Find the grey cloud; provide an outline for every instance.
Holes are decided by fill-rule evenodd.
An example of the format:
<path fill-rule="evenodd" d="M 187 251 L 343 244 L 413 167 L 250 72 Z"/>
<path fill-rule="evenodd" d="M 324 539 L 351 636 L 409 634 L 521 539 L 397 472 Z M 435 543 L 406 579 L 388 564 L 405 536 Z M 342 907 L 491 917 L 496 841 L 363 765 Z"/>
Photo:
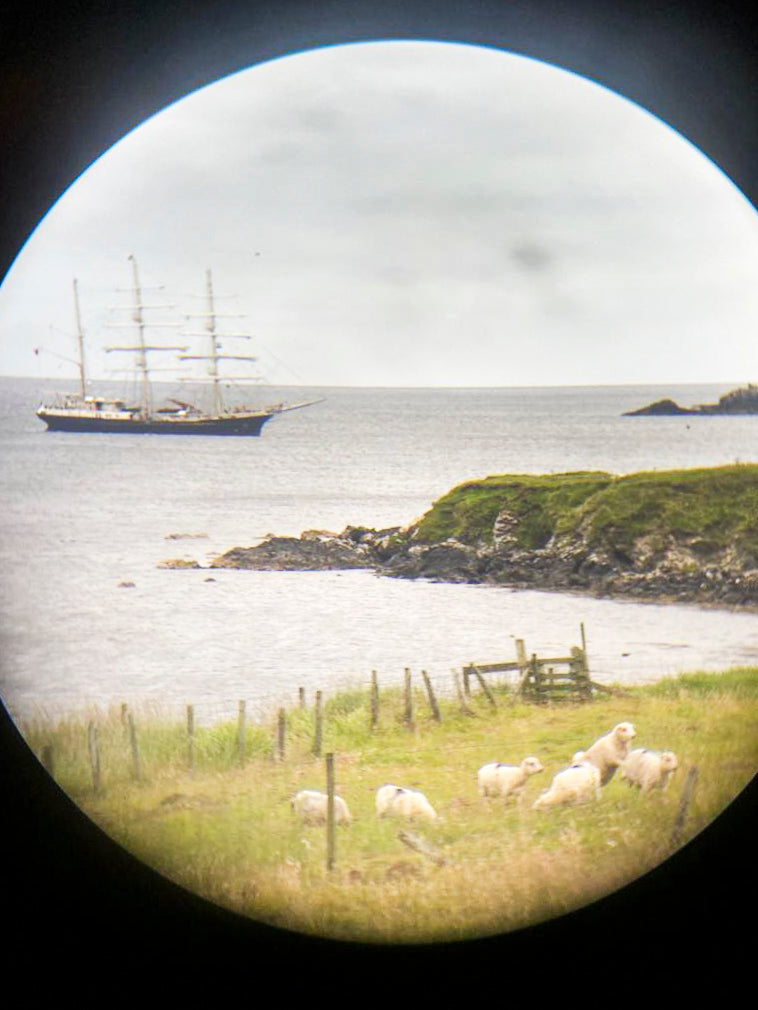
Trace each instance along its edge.
<path fill-rule="evenodd" d="M 550 264 L 552 256 L 543 246 L 533 242 L 525 242 L 515 246 L 512 250 L 512 257 L 519 265 L 530 271 L 542 271 Z"/>

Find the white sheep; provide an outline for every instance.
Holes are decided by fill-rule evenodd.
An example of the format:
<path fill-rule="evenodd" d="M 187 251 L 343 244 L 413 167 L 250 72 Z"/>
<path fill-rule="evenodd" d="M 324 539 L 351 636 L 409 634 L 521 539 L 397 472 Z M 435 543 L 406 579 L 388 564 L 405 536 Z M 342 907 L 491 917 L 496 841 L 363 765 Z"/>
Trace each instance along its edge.
<path fill-rule="evenodd" d="M 544 770 L 543 766 L 537 758 L 531 756 L 523 759 L 519 765 L 510 765 L 494 762 L 486 764 L 480 768 L 477 774 L 479 795 L 484 797 L 491 796 L 501 796 L 506 799 L 509 795 L 517 795 L 522 792 L 528 777 Z"/>
<path fill-rule="evenodd" d="M 675 754 L 671 751 L 657 752 L 645 749 L 634 749 L 620 766 L 620 774 L 622 779 L 627 780 L 630 786 L 635 786 L 643 791 L 648 791 L 652 789 L 666 789 L 670 778 L 678 767 L 678 762 Z"/>
<path fill-rule="evenodd" d="M 601 785 L 605 786 L 613 776 L 617 767 L 627 758 L 629 751 L 629 743 L 636 735 L 636 730 L 631 722 L 622 722 L 597 740 L 584 752 L 582 760 L 591 762 L 599 769 L 601 778 Z"/>
<path fill-rule="evenodd" d="M 302 819 L 305 825 L 325 825 L 327 820 L 328 798 L 327 794 L 310 790 L 304 790 L 297 793 L 292 800 L 292 808 Z M 334 795 L 334 804 L 335 823 L 351 824 L 351 817 L 347 805 L 341 797 Z"/>
<path fill-rule="evenodd" d="M 425 796 L 418 790 L 402 787 L 389 783 L 385 783 L 376 792 L 376 810 L 379 817 L 387 815 L 396 815 L 410 819 L 414 819 L 418 817 L 432 820 L 437 818 L 437 814 Z"/>
<path fill-rule="evenodd" d="M 596 765 L 589 761 L 580 761 L 563 770 L 555 775 L 549 789 L 542 793 L 533 804 L 533 808 L 540 808 L 562 804 L 586 803 L 601 797 L 601 774 Z"/>

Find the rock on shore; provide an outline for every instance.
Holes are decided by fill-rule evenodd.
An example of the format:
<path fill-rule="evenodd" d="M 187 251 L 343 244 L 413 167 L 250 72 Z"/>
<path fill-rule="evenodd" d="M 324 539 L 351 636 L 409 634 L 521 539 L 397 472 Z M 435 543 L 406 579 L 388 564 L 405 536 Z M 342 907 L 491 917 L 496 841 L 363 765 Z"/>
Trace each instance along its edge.
<path fill-rule="evenodd" d="M 258 546 L 232 549 L 213 562 L 211 568 L 290 571 L 344 569 L 369 569 L 384 576 L 452 583 L 489 584 L 545 590 L 583 592 L 602 597 L 628 596 L 652 600 L 686 601 L 758 609 L 758 568 L 753 559 L 731 552 L 711 556 L 706 563 L 699 554 L 697 540 L 672 536 L 655 543 L 642 536 L 627 555 L 589 549 L 580 538 L 565 540 L 554 538 L 543 549 L 525 550 L 512 543 L 466 544 L 452 538 L 438 544 L 415 543 L 412 531 L 360 529 L 349 527 L 340 534 L 321 534 L 317 540 L 305 533 L 301 538 L 271 536 Z"/>
<path fill-rule="evenodd" d="M 215 560 L 210 567 L 256 570 L 268 570 L 289 571 L 373 568 L 374 564 L 368 547 L 352 536 L 350 527 L 341 535 L 319 531 L 306 531 L 300 538 L 268 536 L 261 543 L 251 547 L 236 547 Z"/>

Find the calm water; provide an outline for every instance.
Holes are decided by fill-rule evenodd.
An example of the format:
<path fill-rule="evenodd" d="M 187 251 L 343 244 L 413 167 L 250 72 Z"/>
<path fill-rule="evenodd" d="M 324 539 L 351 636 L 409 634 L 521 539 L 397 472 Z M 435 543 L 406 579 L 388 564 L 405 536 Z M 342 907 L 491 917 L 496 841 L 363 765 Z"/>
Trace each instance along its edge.
<path fill-rule="evenodd" d="M 263 710 L 294 700 L 301 685 L 311 692 L 368 679 L 374 669 L 383 683 L 400 683 L 404 667 L 427 670 L 441 691 L 450 686 L 450 670 L 471 660 L 485 662 L 514 657 L 514 637 L 524 638 L 529 652 L 565 654 L 585 626 L 592 672 L 599 681 L 645 682 L 683 670 L 758 662 L 758 621 L 755 616 L 692 607 L 595 600 L 579 596 L 383 579 L 368 572 L 284 573 L 161 570 L 157 565 L 168 558 L 194 558 L 202 564 L 232 546 L 251 544 L 267 533 L 296 534 L 314 528 L 338 531 L 352 523 L 380 528 L 410 523 L 453 486 L 467 479 L 505 472 L 537 473 L 600 469 L 617 473 L 758 459 L 758 417 L 622 418 L 621 413 L 667 394 L 684 404 L 711 402 L 732 386 L 458 390 L 323 389 L 327 402 L 271 420 L 260 439 L 50 434 L 33 414 L 45 386 L 37 380 L 0 379 L 0 444 L 2 448 L 1 696 L 14 718 L 122 702 L 155 701 L 168 705 L 196 704 L 199 721 L 233 716 L 239 698 Z M 272 390 L 271 401 L 296 398 L 296 391 Z"/>

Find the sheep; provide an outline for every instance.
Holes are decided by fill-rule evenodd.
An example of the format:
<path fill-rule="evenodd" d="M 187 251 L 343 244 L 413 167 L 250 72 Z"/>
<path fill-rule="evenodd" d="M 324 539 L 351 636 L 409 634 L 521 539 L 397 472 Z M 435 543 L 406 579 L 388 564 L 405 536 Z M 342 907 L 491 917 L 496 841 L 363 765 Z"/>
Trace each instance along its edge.
<path fill-rule="evenodd" d="M 484 797 L 491 796 L 501 796 L 506 798 L 510 795 L 519 795 L 523 790 L 528 777 L 544 770 L 543 766 L 537 758 L 529 756 L 522 760 L 520 764 L 516 766 L 493 762 L 486 764 L 480 768 L 477 774 L 479 795 Z"/>
<path fill-rule="evenodd" d="M 304 790 L 297 793 L 291 802 L 292 808 L 302 819 L 305 825 L 326 825 L 328 802 L 328 794 L 310 790 Z M 336 823 L 351 824 L 351 817 L 346 803 L 340 796 L 334 795 L 334 814 Z"/>
<path fill-rule="evenodd" d="M 629 743 L 636 735 L 636 731 L 632 723 L 623 721 L 593 743 L 583 755 L 583 760 L 592 762 L 599 770 L 601 777 L 601 786 L 605 786 L 611 779 L 615 773 L 616 769 L 627 756 L 629 752 Z"/>
<path fill-rule="evenodd" d="M 621 779 L 628 781 L 630 786 L 634 786 L 645 792 L 654 789 L 666 790 L 669 780 L 678 767 L 678 762 L 675 754 L 670 751 L 660 752 L 644 749 L 634 749 L 620 766 L 620 773 Z"/>
<path fill-rule="evenodd" d="M 533 809 L 537 809 L 560 804 L 579 803 L 589 802 L 593 799 L 599 799 L 601 795 L 601 774 L 596 765 L 589 761 L 584 760 L 573 764 L 555 775 L 550 787 L 539 796 L 533 805 Z"/>
<path fill-rule="evenodd" d="M 391 783 L 385 783 L 376 792 L 376 810 L 379 817 L 387 815 L 397 815 L 411 819 L 419 817 L 432 820 L 437 818 L 437 814 L 425 796 L 418 790 L 401 787 Z"/>

